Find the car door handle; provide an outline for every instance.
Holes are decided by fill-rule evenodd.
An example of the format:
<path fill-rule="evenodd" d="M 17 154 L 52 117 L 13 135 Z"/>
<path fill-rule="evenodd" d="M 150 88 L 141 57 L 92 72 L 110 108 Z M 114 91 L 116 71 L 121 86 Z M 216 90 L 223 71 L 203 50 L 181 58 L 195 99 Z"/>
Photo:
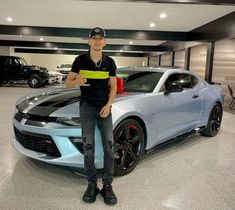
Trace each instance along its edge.
<path fill-rule="evenodd" d="M 193 98 L 198 98 L 200 96 L 198 95 L 193 95 L 192 99 Z"/>

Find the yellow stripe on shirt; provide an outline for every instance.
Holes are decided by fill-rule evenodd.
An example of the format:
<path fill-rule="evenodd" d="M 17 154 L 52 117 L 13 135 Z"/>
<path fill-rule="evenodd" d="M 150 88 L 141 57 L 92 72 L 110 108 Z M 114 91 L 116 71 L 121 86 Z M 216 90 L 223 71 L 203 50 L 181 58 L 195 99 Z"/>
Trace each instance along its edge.
<path fill-rule="evenodd" d="M 84 78 L 91 79 L 105 79 L 109 78 L 109 72 L 101 71 L 85 70 L 80 70 L 79 75 Z"/>

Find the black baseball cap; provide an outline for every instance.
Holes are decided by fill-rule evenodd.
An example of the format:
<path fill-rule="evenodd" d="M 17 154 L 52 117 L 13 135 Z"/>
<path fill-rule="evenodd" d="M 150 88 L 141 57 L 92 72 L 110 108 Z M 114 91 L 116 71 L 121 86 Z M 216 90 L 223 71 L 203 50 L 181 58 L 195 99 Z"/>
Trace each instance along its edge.
<path fill-rule="evenodd" d="M 89 33 L 89 38 L 94 37 L 92 36 L 100 35 L 101 37 L 105 37 L 106 35 L 105 30 L 99 27 L 94 27 L 96 28 L 91 29 Z"/>

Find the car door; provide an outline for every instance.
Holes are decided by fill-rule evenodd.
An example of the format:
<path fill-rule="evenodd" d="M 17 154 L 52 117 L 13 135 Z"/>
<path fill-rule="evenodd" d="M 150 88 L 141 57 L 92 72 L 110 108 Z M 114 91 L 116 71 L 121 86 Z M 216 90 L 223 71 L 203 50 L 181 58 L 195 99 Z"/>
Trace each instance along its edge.
<path fill-rule="evenodd" d="M 195 128 L 200 118 L 202 103 L 203 100 L 200 96 L 200 88 L 197 84 L 198 80 L 189 74 L 173 74 L 168 77 L 161 91 L 156 95 L 154 100 L 156 100 L 155 104 L 157 104 L 156 112 L 153 117 L 153 122 L 152 128 L 155 134 L 155 139 L 157 139 L 157 143 L 159 143 L 174 137 L 191 130 Z M 173 92 L 167 95 L 164 94 L 164 92 L 172 83 L 179 84 L 183 87 L 182 91 L 178 92 Z"/>
<path fill-rule="evenodd" d="M 21 65 L 18 59 L 14 57 L 10 57 L 8 60 L 8 65 L 7 63 L 8 69 L 8 71 L 9 79 L 16 80 L 20 80 L 24 79 L 24 73 L 21 67 Z"/>

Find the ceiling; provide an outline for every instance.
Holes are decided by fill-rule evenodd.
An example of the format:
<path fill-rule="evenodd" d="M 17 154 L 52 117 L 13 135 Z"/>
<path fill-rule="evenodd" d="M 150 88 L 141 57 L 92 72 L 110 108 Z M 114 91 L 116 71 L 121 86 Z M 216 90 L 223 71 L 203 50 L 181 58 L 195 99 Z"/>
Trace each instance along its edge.
<path fill-rule="evenodd" d="M 140 56 L 146 53 L 161 51 L 167 51 L 167 48 L 162 47 L 166 42 L 171 43 L 171 41 L 198 41 L 194 32 L 200 31 L 204 30 L 204 26 L 210 26 L 210 24 L 227 16 L 235 13 L 235 0 L 222 1 L 208 0 L 197 0 L 137 1 L 94 1 L 60 0 L 2 0 L 0 10 L 0 46 L 11 46 L 16 47 L 16 51 L 47 53 L 56 53 L 75 54 L 81 51 L 87 50 L 87 36 L 89 29 L 98 26 L 106 29 L 107 35 L 107 44 L 106 51 L 126 55 L 135 55 Z M 227 26 L 230 36 L 235 36 L 235 27 Z M 161 13 L 167 14 L 167 18 L 160 18 Z M 13 18 L 12 23 L 5 20 L 9 17 Z M 154 23 L 155 27 L 150 28 L 149 23 Z M 43 41 L 39 40 L 43 37 Z"/>

